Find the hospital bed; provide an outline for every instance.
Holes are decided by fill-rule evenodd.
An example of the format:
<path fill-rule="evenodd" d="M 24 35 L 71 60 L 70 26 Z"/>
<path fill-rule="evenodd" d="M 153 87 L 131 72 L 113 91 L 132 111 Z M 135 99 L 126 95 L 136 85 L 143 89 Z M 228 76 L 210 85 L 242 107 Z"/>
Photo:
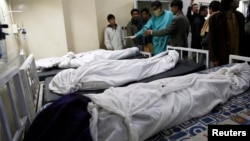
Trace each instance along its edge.
<path fill-rule="evenodd" d="M 45 86 L 43 81 L 39 81 L 39 77 L 36 68 L 34 56 L 35 55 L 31 54 L 27 57 L 23 58 L 23 62 L 20 67 L 15 69 L 11 70 L 5 74 L 1 75 L 1 86 L 5 87 L 12 87 L 8 81 L 14 81 L 16 89 L 17 90 L 13 91 L 9 88 L 7 89 L 12 92 L 9 93 L 15 93 L 19 95 L 20 100 L 18 100 L 21 104 L 21 106 L 13 106 L 16 108 L 21 108 L 21 115 L 16 114 L 14 119 L 10 118 L 4 106 L 1 106 L 1 113 L 7 113 L 1 115 L 1 124 L 4 129 L 4 136 L 10 140 L 13 138 L 15 139 L 21 137 L 22 135 L 33 121 L 40 110 L 40 108 L 43 104 L 44 98 L 43 93 L 44 95 L 44 88 Z M 205 65 L 198 64 L 183 61 L 177 63 L 180 63 L 186 67 L 186 71 L 181 73 L 183 74 L 190 73 L 197 70 L 203 70 L 205 67 Z M 10 126 L 5 123 L 12 122 L 7 120 L 9 119 L 14 120 L 18 124 L 17 129 L 13 129 L 13 127 L 8 127 Z M 177 71 L 170 71 L 170 73 L 162 74 L 158 76 L 165 77 L 179 75 L 175 73 Z M 148 82 L 158 78 L 146 78 L 148 79 L 142 80 L 142 82 Z M 12 135 L 12 130 L 17 131 L 16 135 Z M 84 93 L 93 93 L 93 91 L 87 91 Z M 100 91 L 96 91 L 96 93 L 100 93 L 104 91 L 102 90 Z M 183 67 L 180 67 L 179 70 L 183 70 Z M 52 100 L 59 99 L 57 98 Z M 14 80 L 12 80 L 13 76 Z M 5 102 L 7 101 L 3 101 L 3 103 Z M 155 77 L 157 76 L 152 76 Z M 10 97 L 13 98 L 15 97 Z"/>
<path fill-rule="evenodd" d="M 199 117 L 189 120 L 170 128 L 167 128 L 156 134 L 147 140 L 150 141 L 166 140 L 173 141 L 181 141 L 185 140 L 194 141 L 207 141 L 208 139 L 208 135 L 207 131 L 208 129 L 208 125 L 212 124 L 213 125 L 217 124 L 218 125 L 249 125 L 250 123 L 250 109 L 248 105 L 250 104 L 250 88 L 248 88 L 248 90 L 237 96 L 231 97 L 226 103 L 217 105 L 216 107 L 212 109 L 209 113 Z M 225 68 L 233 66 L 237 61 L 241 61 L 241 63 L 246 63 L 250 64 L 250 57 L 241 56 L 237 55 L 230 55 L 229 58 L 229 64 L 217 67 L 212 68 L 202 71 L 198 72 L 201 73 L 206 74 L 217 71 L 218 70 L 222 68 Z"/>
<path fill-rule="evenodd" d="M 159 79 L 169 77 L 178 76 L 187 74 L 203 70 L 207 68 L 207 65 L 205 64 L 197 63 L 189 60 L 185 60 L 181 59 L 181 55 L 180 58 L 175 67 L 174 68 L 160 73 L 137 81 L 133 81 L 120 86 L 126 86 L 132 83 L 147 82 L 148 82 Z M 43 95 L 43 105 L 47 103 L 55 100 L 61 97 L 62 95 L 59 93 L 52 92 L 49 88 L 49 84 L 54 77 L 52 76 L 53 77 L 49 77 L 45 78 L 44 84 L 45 87 Z M 96 90 L 82 90 L 78 92 L 81 93 L 86 93 L 84 94 L 91 93 L 99 93 L 104 91 L 104 89 L 100 89 Z M 190 49 L 190 51 L 194 52 L 201 51 L 199 50 L 194 50 Z M 207 53 L 206 51 L 203 52 Z"/>
<path fill-rule="evenodd" d="M 36 71 L 38 72 L 39 81 L 46 81 L 44 80 L 48 77 L 51 77 L 55 75 L 59 72 L 65 69 L 69 69 L 68 68 L 64 68 L 52 67 L 53 68 L 44 69 Z M 151 57 L 151 54 L 147 52 L 141 51 L 137 54 L 135 54 L 131 56 L 125 57 L 127 58 L 121 58 L 124 59 L 136 59 L 143 58 L 147 58 Z"/>
<path fill-rule="evenodd" d="M 53 119 L 51 118 L 46 120 L 46 116 L 53 117 L 54 122 L 59 125 L 65 123 L 69 123 L 73 121 L 71 118 L 68 122 L 61 120 L 62 115 L 69 117 L 66 115 L 75 115 L 74 112 L 81 113 L 77 105 L 83 108 L 85 113 L 86 123 L 84 127 L 84 134 L 87 138 L 91 132 L 93 139 L 100 138 L 117 138 L 121 139 L 157 141 L 160 140 L 185 140 L 185 139 L 201 141 L 206 140 L 206 133 L 207 125 L 212 124 L 250 124 L 249 114 L 250 82 L 249 66 L 240 64 L 231 64 L 210 69 L 182 76 L 172 77 L 161 79 L 147 83 L 137 83 L 122 87 L 115 88 L 111 88 L 99 94 L 93 94 L 81 95 L 77 94 L 67 95 L 48 105 L 37 117 L 27 137 L 34 138 L 41 131 L 45 131 L 43 134 L 46 140 L 46 130 L 48 135 L 54 135 L 54 139 L 66 136 L 56 132 L 58 128 L 52 124 L 45 124 Z M 229 83 L 225 81 L 216 81 L 216 77 L 219 73 L 219 80 L 221 80 L 224 75 L 226 69 L 229 73 L 235 71 L 236 77 L 231 77 L 237 79 L 239 76 L 246 79 L 238 79 L 237 84 Z M 222 92 L 225 85 L 225 89 L 234 87 L 236 91 L 229 95 L 226 95 L 232 91 Z M 224 97 L 223 99 L 215 98 L 221 102 L 215 104 L 210 95 L 217 97 Z M 156 97 L 163 97 L 159 94 L 163 91 L 167 93 L 161 100 Z M 65 125 L 64 133 L 70 128 L 70 125 Z M 206 78 L 214 78 L 209 81 L 203 82 Z M 61 111 L 55 118 L 55 111 Z M 45 126 L 37 129 L 37 124 Z M 103 118 L 92 118 L 98 115 Z M 213 91 L 213 88 L 217 89 L 219 93 Z M 211 72 L 220 71 L 215 75 Z M 189 104 L 194 104 L 189 110 Z M 98 129 L 98 136 L 94 133 Z M 189 103 L 192 98 L 194 103 Z M 206 91 L 201 89 L 207 87 Z M 161 114 L 162 118 L 156 116 Z M 248 62 L 250 58 L 245 58 Z M 177 112 L 180 107 L 181 112 Z M 63 112 L 66 108 L 68 112 Z M 181 99 L 182 103 L 177 102 Z M 243 71 L 237 72 L 238 69 Z M 89 104 L 88 108 L 85 103 Z M 200 78 L 195 80 L 192 78 Z M 96 121 L 100 122 L 97 125 Z M 173 104 L 175 108 L 172 108 Z M 191 89 L 193 89 L 191 94 Z"/>
<path fill-rule="evenodd" d="M 14 122 L 15 121 L 17 121 L 17 124 L 22 123 L 17 129 L 14 129 L 14 131 L 17 131 L 17 135 L 12 135 L 15 136 L 20 136 L 21 131 L 26 131 L 23 129 L 27 129 L 32 121 L 33 121 L 32 116 L 29 115 L 30 110 L 26 110 L 29 109 L 29 108 L 27 104 L 27 97 L 32 94 L 31 89 L 30 91 L 28 86 L 27 89 L 23 87 L 23 83 L 21 80 L 37 79 L 37 78 L 36 74 L 32 75 L 24 75 L 20 72 L 26 70 L 30 70 L 30 65 L 34 67 L 34 63 L 30 63 L 35 58 L 31 57 L 27 57 L 31 59 L 26 59 L 22 66 L 22 67 L 9 70 L 5 73 L 1 74 L 1 82 L 0 80 L 1 87 L 10 87 L 9 81 L 12 81 L 13 77 L 14 78 L 15 86 L 13 86 L 17 88 L 16 93 L 17 91 L 21 99 L 18 102 L 23 103 L 20 107 L 23 112 L 20 118 L 20 115 L 15 116 Z M 178 130 L 179 131 L 184 131 L 179 127 L 183 127 L 189 123 L 193 126 L 193 121 L 190 120 L 179 125 L 175 126 L 171 128 L 167 128 L 163 130 L 158 134 L 147 139 L 150 140 L 159 140 L 163 138 L 167 138 L 174 139 L 174 141 L 176 136 L 177 138 L 175 139 L 191 138 L 189 137 L 193 136 L 198 134 L 192 134 L 192 135 L 184 133 L 184 134 L 185 135 L 178 138 L 177 135 L 184 135 L 181 132 L 178 134 Z M 9 122 L 7 121 L 9 118 L 8 112 L 7 114 L 2 114 L 0 118 L 1 118 L 1 125 L 5 128 L 1 131 L 4 131 L 5 133 L 6 138 L 9 138 L 9 141 L 12 138 L 10 132 L 8 128 L 10 128 L 9 125 L 4 125 Z M 235 98 L 240 97 L 242 98 L 238 100 L 243 100 L 245 103 L 242 104 L 247 105 L 247 97 L 249 97 L 249 91 L 250 90 L 246 91 L 246 95 L 240 95 Z M 233 110 L 234 110 L 234 113 L 240 112 L 244 112 L 246 113 L 249 108 L 245 107 L 243 111 L 241 107 L 239 107 L 235 106 Z M 1 106 L 0 111 L 1 109 L 1 113 L 6 113 L 6 110 L 4 106 Z M 196 131 L 200 133 L 207 130 L 204 129 L 206 128 L 202 127 L 198 129 L 203 129 L 205 130 L 200 131 Z M 217 110 L 211 112 L 218 118 L 216 114 L 217 114 Z M 202 72 L 200 73 L 210 73 L 209 69 Z M 248 121 L 247 117 L 248 116 L 244 115 L 244 121 Z M 239 57 L 244 59 L 245 60 L 249 61 L 249 58 L 243 57 Z M 43 109 L 44 108 L 45 108 L 51 104 L 52 103 L 48 103 L 48 105 L 44 105 Z M 34 84 L 35 83 L 26 83 L 30 85 Z M 11 93 L 13 92 L 12 90 L 8 89 Z M 204 119 L 203 122 L 207 120 L 207 118 Z M 234 56 L 231 56 L 232 59 L 234 59 Z M 192 133 L 197 130 L 192 130 L 194 131 L 189 133 Z M 26 77 L 29 77 L 26 79 L 22 79 Z M 0 99 L 0 104 L 2 104 L 1 100 Z M 227 65 L 231 67 L 231 64 Z M 42 84 L 37 83 L 36 84 L 40 85 Z M 26 89 L 26 93 L 24 93 L 25 89 Z M 190 128 L 188 131 L 192 131 Z M 215 71 L 214 67 L 212 70 Z M 155 134 L 148 134 L 150 135 L 154 135 Z M 33 73 L 29 73 L 27 74 L 31 74 Z M 21 95 L 25 95 L 24 97 Z M 36 97 L 30 96 L 34 98 Z M 23 124 L 26 123 L 27 121 L 27 124 Z M 19 75 L 22 74 L 22 76 Z M 210 115 L 207 116 L 210 117 Z M 196 119 L 191 119 L 194 120 Z M 194 129 L 196 128 L 191 128 Z"/>
<path fill-rule="evenodd" d="M 131 59 L 146 58 L 151 57 L 151 54 L 147 52 L 141 51 L 138 50 L 136 46 L 132 48 L 128 48 L 123 50 L 117 50 L 113 51 L 101 49 L 91 51 L 83 52 L 76 54 L 70 52 L 61 57 L 53 57 L 36 60 L 36 64 L 38 73 L 38 76 L 40 81 L 44 81 L 46 77 L 54 76 L 55 75 L 59 72 L 65 69 L 72 68 L 77 68 L 81 63 L 83 64 L 88 63 L 99 60 L 114 60 Z M 59 65 L 62 64 L 71 64 L 71 61 L 73 65 Z M 77 60 L 79 61 L 74 61 Z"/>
<path fill-rule="evenodd" d="M 195 60 L 193 60 L 194 62 L 199 63 L 200 58 L 201 60 L 201 55 L 204 55 L 205 57 L 205 63 L 207 68 L 211 67 L 210 66 L 209 61 L 209 54 L 208 50 L 196 49 L 184 47 L 180 47 L 168 46 L 168 49 L 171 50 L 176 50 L 180 52 L 180 56 L 182 60 L 183 59 L 184 53 L 188 53 L 188 56 L 191 61 L 195 55 Z"/>

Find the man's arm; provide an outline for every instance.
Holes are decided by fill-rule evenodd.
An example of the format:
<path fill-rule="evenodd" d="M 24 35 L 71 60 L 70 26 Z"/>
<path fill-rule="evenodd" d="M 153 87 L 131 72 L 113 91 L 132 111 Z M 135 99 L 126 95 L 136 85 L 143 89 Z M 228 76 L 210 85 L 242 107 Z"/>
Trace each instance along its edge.
<path fill-rule="evenodd" d="M 135 34 L 137 38 L 137 36 L 143 36 L 144 32 L 145 31 L 151 29 L 152 29 L 152 21 L 153 23 L 152 19 L 152 17 L 142 28 L 142 29 Z"/>
<path fill-rule="evenodd" d="M 190 4 L 187 10 L 187 15 L 186 15 L 189 20 L 190 24 L 191 23 L 193 19 L 192 18 L 192 11 L 191 13 L 192 10 L 193 0 L 190 0 Z"/>
<path fill-rule="evenodd" d="M 176 18 L 174 18 L 170 25 L 165 28 L 166 29 L 158 30 L 146 30 L 144 33 L 144 35 L 149 36 L 147 35 L 160 36 L 165 36 L 170 34 L 175 33 L 178 28 L 178 19 Z"/>
<path fill-rule="evenodd" d="M 109 34 L 107 29 L 106 27 L 104 36 L 105 40 L 104 38 L 105 42 L 105 45 L 108 50 L 113 50 L 114 49 L 111 44 L 111 40 L 109 36 Z"/>
<path fill-rule="evenodd" d="M 130 21 L 127 25 L 127 31 L 126 29 L 127 33 L 127 36 L 133 36 L 131 30 L 131 23 Z M 136 46 L 133 40 L 134 39 L 127 39 L 127 43 L 126 43 L 128 47 Z"/>

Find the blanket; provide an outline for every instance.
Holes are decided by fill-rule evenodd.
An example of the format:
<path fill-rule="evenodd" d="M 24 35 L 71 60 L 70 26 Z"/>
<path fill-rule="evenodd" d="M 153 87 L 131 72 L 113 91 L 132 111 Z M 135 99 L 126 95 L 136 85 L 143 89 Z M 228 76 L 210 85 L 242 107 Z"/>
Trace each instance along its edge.
<path fill-rule="evenodd" d="M 204 115 L 211 111 L 217 105 L 227 102 L 229 98 L 243 93 L 250 88 L 250 66 L 245 63 L 241 64 L 236 64 L 227 68 L 222 68 L 215 72 L 207 74 L 202 74 L 196 73 L 187 75 L 156 80 L 148 83 L 137 83 L 129 85 L 125 87 L 112 87 L 99 94 L 87 94 L 83 95 L 77 94 L 72 94 L 66 95 L 54 102 L 44 109 L 40 111 L 25 135 L 24 141 L 56 140 L 73 141 L 83 140 L 106 141 L 142 141 L 163 130 L 173 127 L 190 119 Z"/>
<path fill-rule="evenodd" d="M 173 50 L 169 50 L 161 53 L 153 57 L 141 59 L 112 60 L 102 60 L 93 62 L 88 65 L 83 65 L 75 69 L 67 69 L 62 71 L 55 75 L 49 84 L 49 89 L 56 93 L 63 94 L 67 94 L 75 92 L 79 90 L 90 90 L 107 89 L 105 88 L 120 86 L 130 82 L 141 80 L 150 76 L 155 75 L 168 70 L 174 68 L 178 61 L 179 55 L 177 51 Z"/>
<path fill-rule="evenodd" d="M 196 73 L 183 76 L 174 77 L 157 80 L 147 83 L 140 83 L 132 84 L 126 87 L 109 88 L 100 94 L 87 94 L 85 96 L 90 98 L 92 102 L 89 103 L 88 109 L 92 116 L 90 124 L 91 132 L 93 140 L 98 141 L 108 140 L 113 141 L 119 140 L 120 141 L 142 141 L 164 129 L 172 127 L 190 119 L 204 115 L 211 111 L 216 105 L 226 102 L 230 97 L 238 95 L 242 93 L 248 89 L 250 85 L 250 66 L 245 63 L 241 64 L 237 64 L 229 68 L 223 68 L 215 72 L 208 74 L 196 74 Z"/>
<path fill-rule="evenodd" d="M 139 49 L 136 47 L 131 47 L 133 48 L 129 48 L 121 50 L 111 50 L 99 49 L 91 51 L 84 52 L 76 54 L 72 52 L 68 52 L 68 53 L 61 57 L 50 57 L 37 60 L 36 61 L 36 67 L 41 70 L 43 69 L 47 69 L 55 67 L 60 68 L 76 68 L 82 65 L 89 65 L 87 64 L 94 61 L 103 60 L 115 60 L 122 59 L 134 56 L 139 53 Z"/>

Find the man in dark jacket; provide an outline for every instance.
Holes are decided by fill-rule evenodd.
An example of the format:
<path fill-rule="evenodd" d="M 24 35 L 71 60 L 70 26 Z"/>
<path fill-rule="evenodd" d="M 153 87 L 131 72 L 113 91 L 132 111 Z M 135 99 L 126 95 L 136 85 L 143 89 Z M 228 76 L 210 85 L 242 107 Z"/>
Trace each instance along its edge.
<path fill-rule="evenodd" d="M 244 29 L 244 23 L 245 19 L 244 15 L 240 12 L 235 10 L 238 8 L 239 4 L 239 0 L 221 0 L 221 8 L 220 12 L 217 13 L 210 17 L 209 22 L 208 42 L 209 50 L 210 61 L 211 61 L 214 67 L 226 64 L 228 64 L 229 59 L 229 55 L 232 54 L 245 56 L 249 56 L 249 52 L 245 51 L 247 46 L 244 46 L 244 40 L 245 36 Z"/>
<path fill-rule="evenodd" d="M 200 35 L 201 30 L 205 21 L 205 18 L 208 14 L 208 7 L 206 6 L 201 6 L 199 11 L 199 15 L 194 18 L 193 23 L 191 26 L 192 33 L 191 44 L 191 48 L 198 49 L 202 49 L 201 42 L 202 37 Z"/>
<path fill-rule="evenodd" d="M 139 10 L 137 9 L 132 9 L 130 13 L 131 15 L 131 20 L 128 22 L 127 27 L 127 36 L 131 36 L 138 32 L 142 27 L 143 25 L 139 15 L 140 15 Z M 142 37 L 138 38 L 132 39 L 128 39 L 126 44 L 128 48 L 129 47 L 133 47 L 140 46 L 143 44 L 142 39 Z"/>
<path fill-rule="evenodd" d="M 196 3 L 194 3 L 194 0 L 190 0 L 190 5 L 187 10 L 187 15 L 186 15 L 189 20 L 190 24 L 191 25 L 192 25 L 194 18 L 198 15 L 199 11 L 199 5 Z"/>

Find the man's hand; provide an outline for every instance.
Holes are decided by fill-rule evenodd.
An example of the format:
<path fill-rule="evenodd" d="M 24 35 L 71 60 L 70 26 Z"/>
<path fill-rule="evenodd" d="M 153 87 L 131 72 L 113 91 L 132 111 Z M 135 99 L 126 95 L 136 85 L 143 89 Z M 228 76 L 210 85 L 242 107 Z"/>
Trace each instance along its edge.
<path fill-rule="evenodd" d="M 144 35 L 147 36 L 152 35 L 152 30 L 146 30 L 145 32 L 144 30 Z"/>

